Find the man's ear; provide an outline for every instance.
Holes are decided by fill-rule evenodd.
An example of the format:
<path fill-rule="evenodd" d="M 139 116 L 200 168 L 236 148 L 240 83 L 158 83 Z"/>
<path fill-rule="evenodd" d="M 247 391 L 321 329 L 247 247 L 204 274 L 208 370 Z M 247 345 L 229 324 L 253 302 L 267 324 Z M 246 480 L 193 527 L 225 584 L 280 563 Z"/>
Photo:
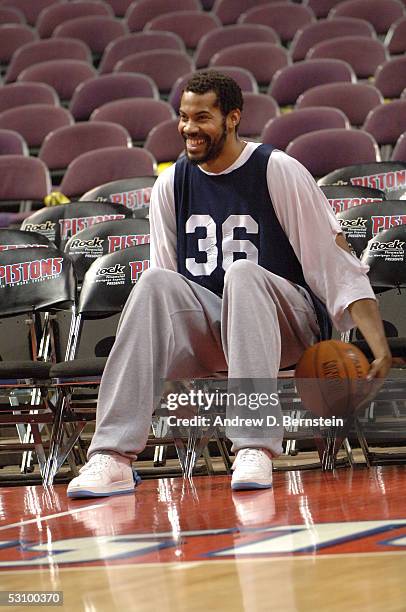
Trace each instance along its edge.
<path fill-rule="evenodd" d="M 241 112 L 239 109 L 235 109 L 231 111 L 230 112 L 227 117 L 227 127 L 231 130 L 236 130 L 240 122 L 241 118 Z"/>

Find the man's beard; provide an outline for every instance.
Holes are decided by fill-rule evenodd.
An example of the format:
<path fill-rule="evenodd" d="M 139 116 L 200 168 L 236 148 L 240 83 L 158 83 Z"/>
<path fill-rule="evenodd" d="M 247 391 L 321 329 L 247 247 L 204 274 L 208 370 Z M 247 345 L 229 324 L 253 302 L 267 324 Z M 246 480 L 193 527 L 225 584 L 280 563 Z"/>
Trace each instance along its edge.
<path fill-rule="evenodd" d="M 224 118 L 222 127 L 223 129 L 222 133 L 219 138 L 215 141 L 211 140 L 209 145 L 205 153 L 199 157 L 191 158 L 188 153 L 186 148 L 186 155 L 191 163 L 195 165 L 202 164 L 215 159 L 220 155 L 224 147 L 227 136 L 226 122 Z"/>

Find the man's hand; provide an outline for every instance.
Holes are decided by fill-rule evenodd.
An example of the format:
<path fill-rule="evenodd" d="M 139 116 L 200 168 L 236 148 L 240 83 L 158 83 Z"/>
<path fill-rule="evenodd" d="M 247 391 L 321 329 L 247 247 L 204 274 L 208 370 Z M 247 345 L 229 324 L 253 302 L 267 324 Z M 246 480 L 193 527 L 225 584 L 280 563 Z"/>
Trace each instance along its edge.
<path fill-rule="evenodd" d="M 392 357 L 390 354 L 376 359 L 371 363 L 369 372 L 367 376 L 367 380 L 372 380 L 375 378 L 380 378 L 384 379 L 387 376 L 392 365 Z"/>

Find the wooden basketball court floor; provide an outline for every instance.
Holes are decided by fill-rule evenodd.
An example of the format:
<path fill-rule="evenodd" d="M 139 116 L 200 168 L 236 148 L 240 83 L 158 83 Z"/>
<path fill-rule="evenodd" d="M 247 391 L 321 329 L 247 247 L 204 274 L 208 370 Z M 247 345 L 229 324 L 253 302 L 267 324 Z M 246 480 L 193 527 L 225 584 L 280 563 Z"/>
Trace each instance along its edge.
<path fill-rule="evenodd" d="M 105 611 L 274 611 L 406 611 L 406 468 L 402 466 L 340 468 L 331 474 L 312 470 L 276 472 L 273 490 L 232 492 L 228 476 L 198 476 L 191 481 L 175 478 L 142 481 L 134 494 L 101 499 L 67 500 L 65 484 L 46 489 L 41 486 L 1 487 L 0 492 L 0 591 L 64 591 L 64 610 L 92 612 Z M 11 609 L 31 609 L 35 606 L 15 606 Z"/>

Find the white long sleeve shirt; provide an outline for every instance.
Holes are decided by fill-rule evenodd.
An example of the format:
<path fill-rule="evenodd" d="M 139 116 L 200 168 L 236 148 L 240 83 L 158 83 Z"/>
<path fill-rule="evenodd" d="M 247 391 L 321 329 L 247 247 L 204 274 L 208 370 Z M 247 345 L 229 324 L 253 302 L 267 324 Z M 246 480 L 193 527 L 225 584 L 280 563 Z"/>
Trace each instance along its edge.
<path fill-rule="evenodd" d="M 275 213 L 292 246 L 295 253 L 302 266 L 305 280 L 314 293 L 324 302 L 334 325 L 340 331 L 345 331 L 354 326 L 347 307 L 354 301 L 365 298 L 375 299 L 367 274 L 369 268 L 336 244 L 335 238 L 341 231 L 339 224 L 326 198 L 310 174 L 298 161 L 281 151 L 276 150 L 270 155 L 267 170 L 267 182 Z M 160 174 L 153 188 L 150 203 L 151 243 L 151 266 L 177 271 L 176 245 L 177 244 L 174 187 L 175 164 Z M 248 142 L 237 160 L 222 173 L 229 173 L 243 165 L 249 158 L 260 143 Z"/>

